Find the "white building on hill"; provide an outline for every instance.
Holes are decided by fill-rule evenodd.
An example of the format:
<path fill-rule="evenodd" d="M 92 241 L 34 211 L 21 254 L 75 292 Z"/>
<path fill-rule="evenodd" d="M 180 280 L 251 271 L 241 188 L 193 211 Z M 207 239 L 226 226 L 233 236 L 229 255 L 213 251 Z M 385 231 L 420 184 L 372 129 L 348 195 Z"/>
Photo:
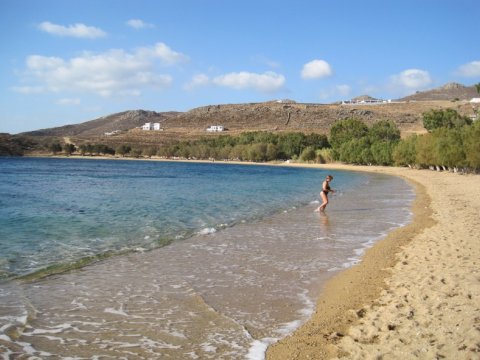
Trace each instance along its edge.
<path fill-rule="evenodd" d="M 153 123 L 147 122 L 149 123 L 145 123 L 142 127 L 142 130 L 149 131 L 154 130 L 156 131 L 161 130 L 160 123 Z"/>
<path fill-rule="evenodd" d="M 209 126 L 206 130 L 208 132 L 221 132 L 225 130 L 224 127 L 225 126 L 219 125 L 213 125 Z"/>

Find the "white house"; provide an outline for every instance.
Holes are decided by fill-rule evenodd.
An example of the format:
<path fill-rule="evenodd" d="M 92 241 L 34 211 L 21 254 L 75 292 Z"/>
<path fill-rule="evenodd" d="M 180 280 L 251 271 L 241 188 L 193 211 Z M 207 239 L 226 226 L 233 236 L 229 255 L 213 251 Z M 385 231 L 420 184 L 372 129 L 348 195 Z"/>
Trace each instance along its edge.
<path fill-rule="evenodd" d="M 225 126 L 219 125 L 213 125 L 209 126 L 206 130 L 208 132 L 221 132 L 225 130 L 224 127 Z"/>
<path fill-rule="evenodd" d="M 154 130 L 161 130 L 160 123 L 153 123 L 147 122 L 149 123 L 145 123 L 142 127 L 142 129 L 147 131 Z"/>
<path fill-rule="evenodd" d="M 480 98 L 473 98 L 469 101 L 472 103 L 480 103 Z"/>

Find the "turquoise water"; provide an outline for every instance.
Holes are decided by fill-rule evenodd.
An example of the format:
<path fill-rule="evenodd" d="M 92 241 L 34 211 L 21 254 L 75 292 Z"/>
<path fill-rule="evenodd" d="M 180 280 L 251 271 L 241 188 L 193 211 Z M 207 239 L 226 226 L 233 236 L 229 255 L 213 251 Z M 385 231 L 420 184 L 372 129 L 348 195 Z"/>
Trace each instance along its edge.
<path fill-rule="evenodd" d="M 18 158 L 0 158 L 0 264 L 4 278 L 0 286 L 0 350 L 6 357 L 69 358 L 262 359 L 267 346 L 292 331 L 310 316 L 324 282 L 336 272 L 359 262 L 363 251 L 392 229 L 407 223 L 411 217 L 410 208 L 414 195 L 410 186 L 401 179 L 378 174 L 335 171 L 332 187 L 339 191 L 331 197 L 325 216 L 315 213 L 320 186 L 327 172 L 323 170 L 268 166 L 140 161 Z M 18 276 L 105 253 L 118 254 L 83 268 L 29 283 L 13 280 Z"/>
<path fill-rule="evenodd" d="M 150 249 L 175 240 L 183 239 L 197 232 L 206 232 L 233 225 L 241 221 L 249 221 L 283 209 L 307 203 L 315 198 L 322 172 L 315 170 L 217 164 L 195 164 L 135 161 L 17 158 L 2 158 L 0 164 L 0 272 L 4 277 L 23 275 L 55 264 L 74 262 L 86 256 L 93 256 L 110 251 L 115 252 L 139 248 Z M 354 186 L 360 179 L 348 179 L 340 176 L 336 181 L 340 186 Z"/>

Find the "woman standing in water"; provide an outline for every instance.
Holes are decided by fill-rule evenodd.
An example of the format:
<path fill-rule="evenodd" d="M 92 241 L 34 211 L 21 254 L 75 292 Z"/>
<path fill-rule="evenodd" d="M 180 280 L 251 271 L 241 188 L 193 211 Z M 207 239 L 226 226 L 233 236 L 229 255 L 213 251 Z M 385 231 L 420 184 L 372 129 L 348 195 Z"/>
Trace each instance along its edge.
<path fill-rule="evenodd" d="M 329 202 L 328 197 L 328 193 L 330 192 L 334 193 L 335 191 L 334 189 L 330 188 L 330 187 L 329 183 L 333 180 L 333 176 L 331 175 L 327 175 L 325 180 L 322 185 L 322 189 L 320 193 L 323 203 L 316 209 L 317 213 L 319 211 L 323 212 Z"/>

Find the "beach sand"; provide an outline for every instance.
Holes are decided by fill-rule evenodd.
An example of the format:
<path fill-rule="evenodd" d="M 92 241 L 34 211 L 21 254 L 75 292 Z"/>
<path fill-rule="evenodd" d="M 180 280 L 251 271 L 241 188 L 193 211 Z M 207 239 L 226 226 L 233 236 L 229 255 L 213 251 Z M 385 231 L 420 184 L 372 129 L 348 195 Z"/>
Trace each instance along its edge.
<path fill-rule="evenodd" d="M 336 165 L 323 165 L 318 168 L 378 172 L 404 177 L 416 187 L 417 197 L 413 207 L 414 217 L 412 223 L 394 231 L 366 252 L 361 263 L 338 274 L 327 283 L 318 302 L 315 315 L 294 333 L 268 348 L 267 359 L 328 359 L 332 358 L 363 359 L 480 359 L 480 176 L 402 168 L 368 167 Z"/>

